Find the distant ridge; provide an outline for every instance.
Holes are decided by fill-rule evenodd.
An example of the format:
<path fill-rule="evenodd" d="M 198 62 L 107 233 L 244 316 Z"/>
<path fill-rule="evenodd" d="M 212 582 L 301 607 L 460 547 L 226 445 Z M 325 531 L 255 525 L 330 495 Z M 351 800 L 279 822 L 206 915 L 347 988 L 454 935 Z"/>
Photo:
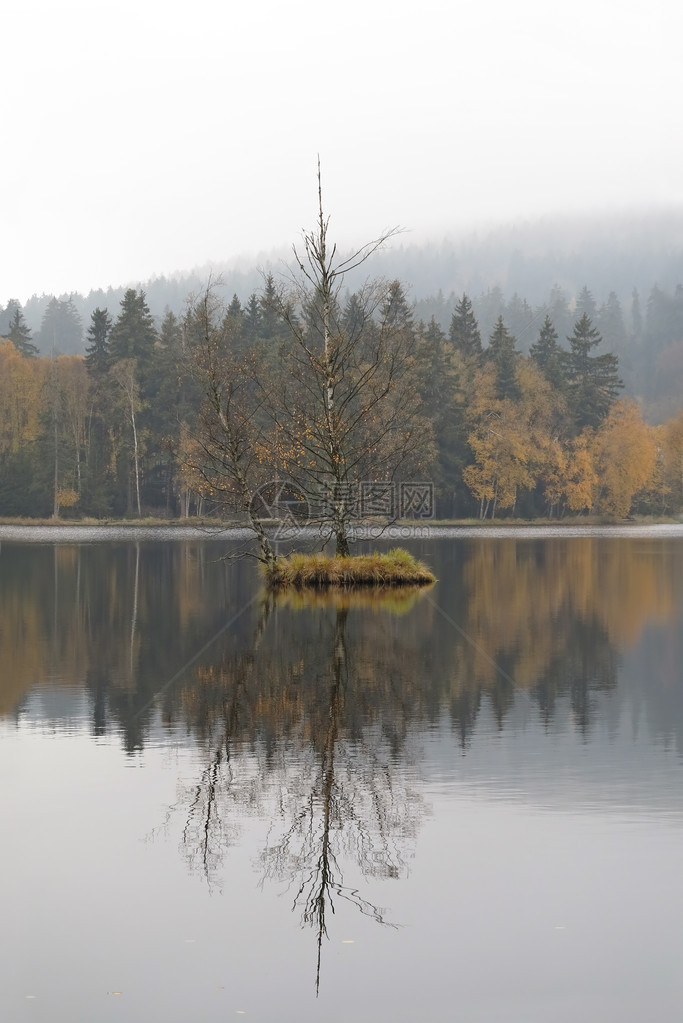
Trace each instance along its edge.
<path fill-rule="evenodd" d="M 636 287 L 644 301 L 654 285 L 672 292 L 683 280 L 683 207 L 676 206 L 627 213 L 574 217 L 549 217 L 489 227 L 459 236 L 453 231 L 446 231 L 441 239 L 412 240 L 409 229 L 372 258 L 371 274 L 402 280 L 411 299 L 421 304 L 440 295 L 442 301 L 465 291 L 472 296 L 499 287 L 507 299 L 517 293 L 533 306 L 545 303 L 553 286 L 559 285 L 570 302 L 586 284 L 600 303 L 613 290 L 624 303 Z M 235 293 L 243 303 L 263 285 L 263 272 L 283 273 L 291 254 L 290 248 L 280 247 L 253 257 L 240 256 L 137 282 L 71 295 L 86 324 L 96 306 L 107 307 L 114 316 L 127 287 L 143 288 L 153 315 L 161 317 L 167 309 L 182 314 L 188 295 L 203 289 L 210 274 L 221 277 L 228 300 Z M 29 326 L 36 332 L 51 295 L 32 296 L 23 308 Z M 361 277 L 349 281 L 353 288 L 360 282 Z"/>

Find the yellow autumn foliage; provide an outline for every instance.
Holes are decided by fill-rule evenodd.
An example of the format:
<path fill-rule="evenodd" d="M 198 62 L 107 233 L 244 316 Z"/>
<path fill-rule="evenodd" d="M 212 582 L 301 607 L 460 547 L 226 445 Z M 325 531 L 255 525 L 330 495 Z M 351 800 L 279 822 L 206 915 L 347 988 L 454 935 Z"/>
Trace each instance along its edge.
<path fill-rule="evenodd" d="M 616 403 L 605 421 L 595 435 L 592 446 L 593 457 L 598 480 L 596 506 L 602 514 L 619 517 L 628 515 L 635 494 L 649 485 L 654 475 L 657 463 L 657 448 L 653 428 L 645 423 L 635 402 L 627 399 Z"/>

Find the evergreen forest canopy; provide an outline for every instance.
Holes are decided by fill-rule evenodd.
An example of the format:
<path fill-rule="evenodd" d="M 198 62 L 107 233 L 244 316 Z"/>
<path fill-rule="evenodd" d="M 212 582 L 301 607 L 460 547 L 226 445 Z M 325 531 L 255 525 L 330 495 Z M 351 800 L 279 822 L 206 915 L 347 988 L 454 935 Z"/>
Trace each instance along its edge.
<path fill-rule="evenodd" d="M 631 513 L 678 514 L 683 502 L 683 285 L 652 285 L 645 301 L 634 287 L 625 300 L 614 289 L 597 299 L 585 284 L 572 295 L 556 284 L 537 305 L 493 285 L 480 292 L 425 296 L 411 302 L 403 285 L 389 280 L 376 304 L 368 303 L 366 285 L 350 276 L 336 297 L 332 323 L 340 345 L 348 344 L 363 319 L 363 347 L 350 349 L 358 366 L 390 325 L 392 359 L 400 358 L 400 374 L 382 384 L 388 390 L 400 380 L 402 400 L 410 405 L 410 434 L 420 438 L 421 458 L 403 462 L 401 479 L 434 480 L 437 517 L 552 516 L 589 511 L 612 517 Z M 205 424 L 206 385 L 193 357 L 203 330 L 195 305 L 187 303 L 187 282 L 161 281 L 123 291 L 8 303 L 0 312 L 0 516 L 118 517 L 210 515 L 245 506 L 232 481 L 218 480 L 216 463 L 208 470 Z M 301 480 L 302 451 L 262 441 L 269 427 L 286 435 L 285 410 L 296 408 L 301 423 L 307 412 L 291 383 L 302 378 L 292 339 L 305 345 L 319 327 L 320 312 L 304 304 L 292 307 L 271 273 L 262 285 L 212 306 L 211 343 L 229 349 L 232 380 L 244 380 L 244 396 L 260 388 L 257 415 L 260 443 L 254 449 L 261 479 L 285 476 Z M 397 466 L 372 464 L 370 435 L 365 431 L 363 472 L 396 479 Z M 384 414 L 381 429 L 396 436 L 396 424 Z M 42 305 L 39 327 L 35 327 L 37 306 Z M 367 410 L 358 393 L 358 411 Z"/>

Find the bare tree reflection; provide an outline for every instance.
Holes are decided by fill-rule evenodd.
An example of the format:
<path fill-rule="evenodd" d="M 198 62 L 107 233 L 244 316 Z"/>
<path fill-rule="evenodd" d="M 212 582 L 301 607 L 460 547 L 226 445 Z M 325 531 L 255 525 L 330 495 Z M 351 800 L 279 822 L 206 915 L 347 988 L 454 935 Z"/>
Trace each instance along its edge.
<path fill-rule="evenodd" d="M 182 834 L 182 845 L 190 870 L 201 869 L 210 889 L 215 884 L 225 853 L 240 835 L 238 820 L 245 806 L 258 807 L 262 782 L 259 764 L 240 755 L 242 734 L 248 729 L 254 713 L 249 684 L 252 678 L 256 656 L 272 610 L 272 597 L 266 593 L 262 601 L 250 648 L 246 652 L 232 659 L 229 670 L 221 672 L 217 698 L 210 685 L 199 687 L 190 698 L 195 721 L 210 759 L 195 785 L 181 794 L 181 802 L 187 802 L 186 818 Z M 240 814 L 230 812 L 234 807 L 239 807 Z"/>
<path fill-rule="evenodd" d="M 355 615 L 353 642 L 346 639 L 353 602 L 347 598 L 335 607 L 310 608 L 304 613 L 264 600 L 250 651 L 200 671 L 197 684 L 185 693 L 186 707 L 210 757 L 195 786 L 180 797 L 186 811 L 181 843 L 189 866 L 202 872 L 209 884 L 214 886 L 223 857 L 238 835 L 238 821 L 245 811 L 275 817 L 258 861 L 262 885 L 277 881 L 294 894 L 292 908 L 316 934 L 316 988 L 319 992 L 322 949 L 330 917 L 340 899 L 379 924 L 391 926 L 385 910 L 359 889 L 372 878 L 393 879 L 403 877 L 425 805 L 416 785 L 407 781 L 405 742 L 399 762 L 395 735 L 408 733 L 408 720 L 387 722 L 386 718 L 410 718 L 415 677 L 407 664 L 387 663 L 383 643 L 373 650 L 367 616 Z M 273 611 L 287 619 L 269 634 L 266 626 Z M 360 872 L 359 885 L 344 879 L 349 870 Z M 395 697 L 389 706 L 386 701 L 386 678 Z"/>
<path fill-rule="evenodd" d="M 415 792 L 399 799 L 389 763 L 382 763 L 370 741 L 348 744 L 343 735 L 345 704 L 349 683 L 349 669 L 346 640 L 347 606 L 336 610 L 331 678 L 327 690 L 327 722 L 318 720 L 319 729 L 313 738 L 316 753 L 308 771 L 299 774 L 296 786 L 281 792 L 281 803 L 291 823 L 274 843 L 269 840 L 261 858 L 264 879 L 285 880 L 289 889 L 297 885 L 292 909 L 300 909 L 303 925 L 311 925 L 317 936 L 316 992 L 319 988 L 323 938 L 327 938 L 327 911 L 335 912 L 335 897 L 346 901 L 380 924 L 387 924 L 383 910 L 361 895 L 358 889 L 344 884 L 341 856 L 352 857 L 364 876 L 400 877 L 406 864 L 401 846 L 416 833 L 419 798 Z"/>

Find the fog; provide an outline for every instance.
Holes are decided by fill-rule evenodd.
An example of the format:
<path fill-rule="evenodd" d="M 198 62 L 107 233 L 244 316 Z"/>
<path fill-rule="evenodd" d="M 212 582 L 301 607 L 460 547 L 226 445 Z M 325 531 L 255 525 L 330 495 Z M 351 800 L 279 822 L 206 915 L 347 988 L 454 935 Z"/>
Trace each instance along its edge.
<path fill-rule="evenodd" d="M 190 7 L 153 0 L 93 5 L 79 0 L 57 7 L 46 0 L 11 2 L 3 17 L 4 158 L 2 165 L 0 303 L 44 293 L 84 292 L 242 257 L 251 266 L 290 244 L 315 217 L 316 154 L 322 157 L 325 195 L 335 234 L 342 244 L 361 242 L 398 223 L 417 245 L 541 217 L 652 211 L 681 206 L 683 146 L 678 130 L 681 74 L 677 48 L 683 14 L 670 0 L 651 3 L 580 0 L 569 7 L 529 0 L 513 5 L 496 0 L 476 5 L 428 0 L 415 9 L 401 9 L 382 0 L 324 9 L 307 0 L 284 6 L 269 1 L 250 9 L 201 0 Z"/>

